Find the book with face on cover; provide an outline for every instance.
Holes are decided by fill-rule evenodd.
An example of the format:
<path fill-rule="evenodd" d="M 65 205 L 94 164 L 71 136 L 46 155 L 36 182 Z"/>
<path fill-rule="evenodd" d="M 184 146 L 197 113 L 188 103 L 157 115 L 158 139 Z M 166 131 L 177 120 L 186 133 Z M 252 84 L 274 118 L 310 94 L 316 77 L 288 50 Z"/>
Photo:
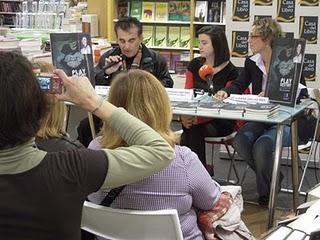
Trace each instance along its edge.
<path fill-rule="evenodd" d="M 68 76 L 84 76 L 88 78 L 94 87 L 95 84 L 93 68 L 93 57 L 91 45 L 91 38 L 89 33 L 51 33 L 50 38 L 52 54 L 52 60 L 53 64 L 56 68 L 64 70 Z"/>
<path fill-rule="evenodd" d="M 273 41 L 272 55 L 270 65 L 266 89 L 266 96 L 269 97 L 270 102 L 272 102 L 290 106 L 294 106 L 296 102 L 297 92 L 298 86 L 300 81 L 302 70 L 305 46 L 306 42 L 302 39 L 278 38 Z"/>

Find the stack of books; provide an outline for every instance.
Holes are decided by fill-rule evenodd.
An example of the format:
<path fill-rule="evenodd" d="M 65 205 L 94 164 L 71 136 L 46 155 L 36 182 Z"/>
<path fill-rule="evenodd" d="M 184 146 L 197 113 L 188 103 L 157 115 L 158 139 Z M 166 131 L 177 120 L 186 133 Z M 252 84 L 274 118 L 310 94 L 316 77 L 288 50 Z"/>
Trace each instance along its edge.
<path fill-rule="evenodd" d="M 197 108 L 199 104 L 198 102 L 182 102 L 178 103 L 172 104 L 174 110 L 181 112 L 181 114 L 186 113 L 195 113 L 197 110 Z"/>
<path fill-rule="evenodd" d="M 40 55 L 44 52 L 41 50 L 41 46 L 42 44 L 41 39 L 37 38 L 32 38 L 28 39 L 24 39 L 19 42 L 19 45 L 21 49 L 23 55 L 28 57 L 32 57 L 36 55 Z"/>
<path fill-rule="evenodd" d="M 246 107 L 248 105 L 244 104 L 227 104 L 222 108 L 220 110 L 220 115 L 233 117 L 242 118 Z"/>
<path fill-rule="evenodd" d="M 222 102 L 218 101 L 214 102 L 207 102 L 199 103 L 197 110 L 197 113 L 201 113 L 206 114 L 206 113 L 215 114 L 219 114 L 221 109 L 226 106 L 226 104 Z"/>
<path fill-rule="evenodd" d="M 278 113 L 279 107 L 279 105 L 277 104 L 268 103 L 264 104 L 250 104 L 245 107 L 245 116 L 248 117 L 260 119 L 270 118 L 271 117 Z"/>

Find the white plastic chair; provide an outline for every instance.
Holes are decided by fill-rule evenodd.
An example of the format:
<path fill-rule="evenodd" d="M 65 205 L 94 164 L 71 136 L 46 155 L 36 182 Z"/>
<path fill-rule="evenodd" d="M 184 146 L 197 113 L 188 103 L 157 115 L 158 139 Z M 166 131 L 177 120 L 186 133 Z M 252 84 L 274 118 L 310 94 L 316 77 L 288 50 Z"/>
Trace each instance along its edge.
<path fill-rule="evenodd" d="M 172 239 L 182 240 L 183 238 L 179 220 L 177 210 L 173 209 L 167 210 L 147 211 L 133 210 L 115 209 L 98 205 L 85 201 L 82 213 L 82 217 L 81 228 L 96 235 L 110 239 L 136 240 L 151 239 Z"/>

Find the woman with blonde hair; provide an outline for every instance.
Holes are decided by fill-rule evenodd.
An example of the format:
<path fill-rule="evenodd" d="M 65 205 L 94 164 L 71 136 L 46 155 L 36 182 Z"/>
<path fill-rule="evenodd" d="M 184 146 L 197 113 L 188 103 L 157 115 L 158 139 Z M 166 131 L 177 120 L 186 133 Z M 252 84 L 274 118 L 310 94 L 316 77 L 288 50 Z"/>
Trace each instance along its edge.
<path fill-rule="evenodd" d="M 36 144 L 39 149 L 45 150 L 49 152 L 54 152 L 72 148 L 85 148 L 80 142 L 69 137 L 65 130 L 65 125 L 66 107 L 64 102 L 58 100 L 51 94 L 47 94 L 46 96 L 48 103 L 48 112 L 46 116 L 41 120 L 41 124 L 40 128 L 37 133 L 36 138 Z M 54 66 L 52 64 L 42 61 L 38 61 L 33 63 L 33 68 L 40 70 L 41 73 L 45 73 L 52 74 L 54 70 Z"/>
<path fill-rule="evenodd" d="M 174 149 L 175 153 L 175 157 L 171 164 L 167 168 L 152 176 L 138 182 L 126 185 L 122 191 L 112 203 L 110 207 L 117 208 L 144 210 L 177 209 L 184 239 L 203 239 L 203 236 L 197 225 L 197 217 L 195 209 L 207 210 L 213 208 L 221 196 L 220 186 L 214 181 L 211 178 L 195 153 L 188 148 L 183 146 L 175 145 L 176 138 L 170 127 L 172 116 L 171 105 L 165 89 L 157 79 L 150 73 L 140 70 L 131 70 L 118 74 L 113 80 L 109 95 L 109 102 L 118 107 L 123 107 L 130 113 L 147 124 L 162 136 Z M 113 149 L 127 145 L 125 141 L 105 122 L 100 137 L 96 138 L 90 143 L 89 148 L 94 149 L 109 148 Z M 92 194 L 87 198 L 96 203 L 100 203 L 107 193 L 105 191 Z"/>
<path fill-rule="evenodd" d="M 268 74 L 270 70 L 273 43 L 275 39 L 281 37 L 282 33 L 281 27 L 277 21 L 271 18 L 262 18 L 254 21 L 251 30 L 248 41 L 250 47 L 254 55 L 246 58 L 243 70 L 237 79 L 233 81 L 230 86 L 217 92 L 216 97 L 220 99 L 225 99 L 231 94 L 239 94 L 251 84 L 253 94 L 263 96 L 266 90 L 267 82 L 273 80 L 268 78 Z M 256 179 L 257 191 L 259 195 L 258 202 L 261 206 L 267 206 L 269 202 L 270 186 L 272 176 L 273 162 L 273 153 L 275 148 L 276 130 L 277 126 L 274 124 L 259 122 L 247 122 L 237 133 L 233 142 L 233 146 L 236 151 L 256 173 Z M 283 146 L 289 146 L 291 137 L 290 126 L 285 126 L 283 132 Z M 281 181 L 284 176 L 280 173 L 279 187 L 281 187 Z M 300 98 L 307 94 L 307 92 L 300 92 Z M 305 85 L 305 81 L 302 75 L 300 82 Z"/>

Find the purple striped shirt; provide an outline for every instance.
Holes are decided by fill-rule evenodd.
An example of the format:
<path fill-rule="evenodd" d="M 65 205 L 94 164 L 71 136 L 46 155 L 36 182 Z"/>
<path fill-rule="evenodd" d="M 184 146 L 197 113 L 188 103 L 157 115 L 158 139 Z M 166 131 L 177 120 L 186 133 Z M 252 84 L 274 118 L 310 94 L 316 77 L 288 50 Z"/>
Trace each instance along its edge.
<path fill-rule="evenodd" d="M 167 168 L 149 177 L 137 182 L 127 185 L 110 206 L 114 208 L 126 209 L 145 210 L 177 209 L 179 216 L 182 232 L 185 239 L 203 239 L 203 236 L 197 225 L 197 217 L 195 209 L 207 210 L 213 207 L 219 198 L 221 193 L 219 184 L 212 180 L 195 153 L 186 147 L 175 145 L 175 158 Z M 89 200 L 96 203 L 100 203 L 106 195 L 107 191 L 100 191 L 89 195 Z M 89 148 L 94 149 L 102 149 L 98 137 L 90 143 Z"/>

